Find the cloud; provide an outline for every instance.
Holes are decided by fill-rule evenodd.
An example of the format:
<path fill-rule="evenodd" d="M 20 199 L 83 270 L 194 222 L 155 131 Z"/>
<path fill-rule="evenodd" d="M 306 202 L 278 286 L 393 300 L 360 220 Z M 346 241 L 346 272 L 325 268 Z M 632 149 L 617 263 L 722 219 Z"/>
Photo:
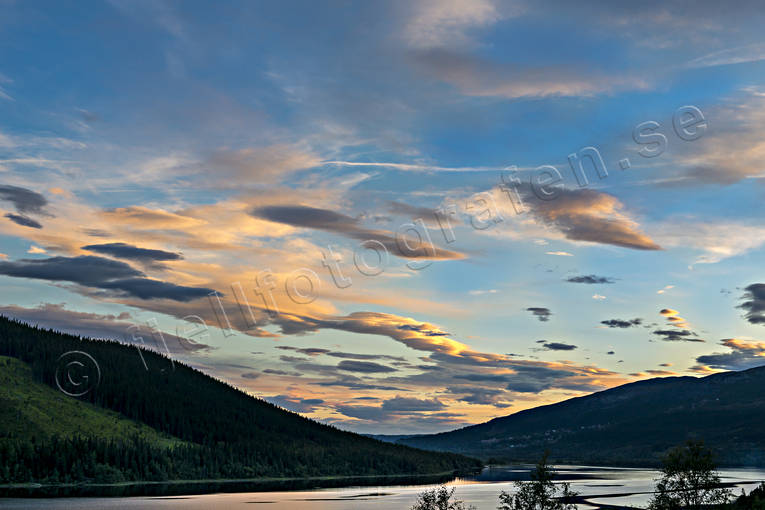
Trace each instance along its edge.
<path fill-rule="evenodd" d="M 511 186 L 503 185 L 495 187 L 491 190 L 493 201 L 501 218 L 508 219 L 514 223 L 514 228 L 505 234 L 513 238 L 531 238 L 566 239 L 570 241 L 610 245 L 631 249 L 653 251 L 663 249 L 660 245 L 642 231 L 638 222 L 626 212 L 624 204 L 613 195 L 592 189 L 557 187 L 554 196 L 547 200 L 540 199 L 534 191 L 529 181 L 525 180 L 519 184 Z M 551 250 L 546 254 L 564 256 L 572 256 L 569 252 Z"/>
<path fill-rule="evenodd" d="M 549 251 L 545 253 L 548 255 L 560 256 L 573 257 L 574 255 L 568 252 L 562 251 Z"/>
<path fill-rule="evenodd" d="M 663 246 L 671 248 L 690 248 L 701 252 L 694 260 L 693 264 L 711 264 L 750 252 L 761 247 L 765 242 L 765 228 L 759 225 L 748 224 L 743 222 L 719 221 L 712 219 L 707 219 L 695 221 L 682 221 L 670 219 L 662 222 L 652 228 L 653 235 Z"/>
<path fill-rule="evenodd" d="M 459 396 L 458 401 L 476 405 L 490 405 L 500 409 L 505 409 L 513 405 L 506 401 L 507 396 L 505 391 L 500 389 L 494 389 L 475 386 L 453 386 L 446 388 L 446 392 Z"/>
<path fill-rule="evenodd" d="M 385 411 L 393 413 L 409 412 L 421 412 L 440 411 L 446 407 L 442 402 L 437 399 L 421 399 L 396 396 L 395 398 L 389 399 L 384 401 L 381 407 Z"/>
<path fill-rule="evenodd" d="M 47 199 L 41 194 L 25 188 L 7 185 L 0 185 L 0 200 L 11 202 L 14 206 L 17 212 L 24 214 L 29 214 L 46 215 L 45 207 L 48 205 Z"/>
<path fill-rule="evenodd" d="M 385 335 L 413 349 L 430 352 L 439 352 L 456 355 L 463 354 L 468 356 L 474 353 L 465 345 L 449 338 L 447 333 L 435 325 L 409 318 L 380 312 L 354 312 L 346 316 L 324 317 L 312 317 L 283 313 L 275 318 L 274 322 L 280 325 L 284 334 L 297 334 L 326 328 L 365 334 Z"/>
<path fill-rule="evenodd" d="M 705 365 L 694 365 L 687 370 L 698 373 L 702 375 L 708 375 L 720 372 L 717 370 Z"/>
<path fill-rule="evenodd" d="M 576 371 L 568 369 L 564 367 L 553 367 L 542 365 L 522 365 L 512 367 L 518 376 L 506 378 L 506 389 L 514 392 L 523 393 L 538 393 L 556 387 L 577 387 L 581 390 L 583 385 L 578 382 L 566 382 L 566 379 L 576 375 Z M 591 385 L 585 383 L 583 387 L 591 387 Z"/>
<path fill-rule="evenodd" d="M 386 421 L 390 419 L 390 414 L 386 412 L 379 406 L 346 405 L 338 405 L 334 408 L 344 416 L 377 423 Z"/>
<path fill-rule="evenodd" d="M 283 328 L 281 334 L 299 334 L 328 329 L 363 334 L 385 335 L 407 346 L 434 355 L 422 357 L 431 370 L 418 370 L 415 364 L 406 367 L 383 355 L 354 353 L 316 347 L 301 348 L 295 355 L 306 355 L 302 360 L 283 361 L 290 365 L 304 362 L 309 357 L 341 358 L 328 365 L 332 371 L 309 373 L 300 384 L 322 388 L 321 398 L 335 403 L 349 392 L 396 392 L 403 396 L 416 395 L 419 399 L 437 396 L 445 407 L 462 401 L 456 398 L 448 401 L 441 394 L 433 395 L 434 384 L 443 389 L 446 384 L 459 385 L 451 376 L 468 372 L 505 372 L 503 382 L 496 389 L 505 394 L 497 396 L 498 408 L 511 404 L 514 393 L 507 386 L 526 391 L 536 388 L 558 392 L 549 398 L 557 398 L 558 393 L 594 387 L 603 388 L 615 376 L 586 370 L 578 366 L 540 371 L 520 369 L 516 372 L 507 356 L 477 351 L 451 337 L 448 332 L 434 324 L 412 318 L 373 312 L 357 312 L 347 315 L 337 315 L 334 306 L 299 307 L 279 307 L 284 312 L 271 324 Z M 170 245 L 182 247 L 186 259 L 173 265 L 173 274 L 183 279 L 176 283 L 198 287 L 200 282 L 214 281 L 218 284 L 207 286 L 224 289 L 229 287 L 221 278 L 250 281 L 252 273 L 241 253 L 222 246 L 222 256 L 234 255 L 220 262 L 217 251 L 199 260 L 196 251 L 188 243 L 198 237 L 215 237 L 220 218 L 219 210 L 187 209 L 170 212 L 145 208 L 124 208 L 93 212 L 94 222 L 89 222 L 90 216 L 78 216 L 75 233 L 80 236 L 67 241 L 67 245 L 76 255 L 81 246 L 97 246 L 119 244 L 98 242 L 94 245 L 85 240 L 81 225 L 86 224 L 133 248 L 145 249 Z M 285 391 L 285 378 L 298 377 L 297 367 L 275 366 L 273 373 L 260 370 L 249 372 L 249 367 L 240 368 L 228 375 L 241 383 L 248 383 L 242 373 L 261 373 L 257 383 L 260 394 L 308 397 L 293 387 Z M 261 254 L 258 236 L 267 236 L 270 228 L 294 235 L 294 229 L 261 221 L 266 226 L 256 234 L 244 233 L 234 249 L 247 248 Z M 205 302 L 186 305 L 157 301 L 142 305 L 176 317 L 198 312 Z M 289 267 L 303 267 L 278 258 L 313 249 L 311 244 L 296 245 L 288 249 L 273 248 L 270 237 L 268 250 L 262 250 L 269 266 L 276 260 Z M 343 372 L 336 363 L 341 360 L 376 361 L 376 365 L 387 366 L 394 372 Z M 444 415 L 439 411 L 424 411 L 431 423 L 464 424 L 464 420 Z M 249 196 L 240 199 L 242 215 L 254 222 L 260 221 L 246 214 L 254 203 L 260 205 L 274 203 L 266 199 L 256 201 Z M 141 273 L 152 273 L 131 262 L 110 260 L 102 250 L 97 258 L 123 264 Z M 59 251 L 57 240 L 42 239 L 45 245 Z M 259 325 L 266 324 L 269 319 L 256 312 Z M 320 406 L 323 420 L 330 408 Z M 233 302 L 226 300 L 225 305 L 235 311 Z M 478 400 L 483 397 L 466 395 L 466 399 Z M 409 419 L 403 412 L 400 417 L 403 422 Z M 321 205 L 333 203 L 310 200 Z M 428 380 L 428 376 L 440 381 L 434 383 Z M 481 387 L 484 383 L 475 383 L 470 386 Z M 240 274 L 222 274 L 233 270 Z M 228 261 L 234 261 L 233 265 L 224 265 Z"/>
<path fill-rule="evenodd" d="M 272 369 L 265 369 L 261 371 L 265 374 L 275 375 L 280 376 L 284 376 L 299 377 L 303 375 L 299 372 L 290 372 L 282 370 Z"/>
<path fill-rule="evenodd" d="M 470 290 L 468 293 L 469 295 L 476 296 L 492 294 L 497 294 L 499 291 L 496 289 L 489 289 L 481 290 L 483 289 L 479 289 L 475 290 Z"/>
<path fill-rule="evenodd" d="M 753 62 L 765 60 L 765 44 L 759 43 L 725 49 L 710 53 L 694 59 L 688 63 L 688 67 L 709 67 Z"/>
<path fill-rule="evenodd" d="M 576 345 L 554 342 L 547 342 L 543 341 L 539 341 L 545 349 L 549 350 L 558 351 L 569 351 L 577 349 Z"/>
<path fill-rule="evenodd" d="M 389 168 L 401 171 L 414 172 L 425 172 L 429 173 L 436 172 L 455 173 L 497 171 L 505 168 L 501 166 L 441 166 L 436 164 L 416 163 L 398 163 L 386 161 L 354 161 L 328 160 L 323 162 L 326 165 L 337 165 L 351 167 L 374 167 Z M 424 208 L 415 207 L 416 210 L 428 211 Z M 412 207 L 405 204 L 404 207 Z M 406 214 L 402 210 L 401 214 Z"/>
<path fill-rule="evenodd" d="M 649 237 L 638 230 L 638 224 L 623 212 L 623 205 L 615 196 L 588 189 L 561 189 L 559 195 L 553 200 L 545 201 L 537 199 L 526 200 L 530 212 L 537 220 L 560 231 L 567 239 L 603 244 L 607 244 L 639 250 L 661 250 L 660 246 Z"/>
<path fill-rule="evenodd" d="M 760 88 L 749 87 L 712 109 L 704 111 L 705 117 L 714 119 L 714 131 L 711 126 L 700 139 L 702 143 L 677 154 L 673 159 L 673 172 L 668 176 L 656 181 L 656 185 L 664 187 L 718 185 L 730 185 L 747 178 L 762 176 L 761 162 L 765 156 L 765 146 L 760 135 L 765 125 L 765 95 Z"/>
<path fill-rule="evenodd" d="M 331 232 L 362 241 L 372 240 L 381 243 L 388 251 L 405 258 L 421 258 L 439 260 L 465 259 L 464 254 L 440 248 L 426 242 L 413 242 L 410 236 L 399 235 L 389 231 L 368 229 L 361 226 L 358 219 L 329 210 L 299 205 L 293 206 L 267 206 L 254 209 L 251 213 L 254 217 L 297 227 L 321 230 Z"/>
<path fill-rule="evenodd" d="M 160 336 L 157 330 L 132 318 L 128 311 L 117 314 L 103 314 L 73 311 L 66 309 L 64 304 L 43 303 L 31 309 L 14 305 L 0 306 L 0 314 L 34 325 L 55 330 L 73 335 L 117 340 L 126 343 L 137 344 L 164 353 L 168 348 L 172 354 L 189 354 L 194 352 L 212 350 L 211 346 L 164 332 Z M 139 337 L 144 339 L 143 343 L 137 340 Z"/>
<path fill-rule="evenodd" d="M 441 224 L 448 225 L 449 218 L 439 213 L 436 209 L 414 206 L 402 202 L 394 201 L 389 202 L 389 211 L 391 214 L 404 216 L 414 220 L 421 219 L 430 227 L 439 228 Z"/>
<path fill-rule="evenodd" d="M 262 397 L 266 401 L 283 408 L 298 413 L 312 413 L 320 406 L 326 402 L 322 399 L 304 398 L 285 395 L 276 395 L 274 396 Z"/>
<path fill-rule="evenodd" d="M 150 249 L 142 248 L 121 242 L 114 243 L 87 245 L 82 247 L 81 249 L 122 259 L 139 261 L 145 263 L 152 263 L 162 261 L 168 261 L 183 260 L 182 254 L 155 249 Z"/>
<path fill-rule="evenodd" d="M 660 370 L 650 369 L 652 370 L 647 370 L 643 372 L 637 372 L 629 374 L 634 377 L 643 378 L 647 377 L 650 375 L 656 377 L 678 376 L 679 374 L 670 371 Z"/>
<path fill-rule="evenodd" d="M 130 296 L 145 300 L 157 298 L 185 302 L 207 296 L 216 291 L 208 288 L 186 287 L 163 281 L 147 278 L 145 274 L 122 262 L 95 256 L 58 257 L 43 259 L 25 259 L 14 261 L 0 261 L 0 274 L 13 277 L 69 282 L 86 287 L 99 289 L 119 295 Z"/>
<path fill-rule="evenodd" d="M 370 408 L 371 416 L 382 414 L 380 421 L 338 420 L 328 422 L 337 426 L 351 427 L 361 433 L 389 433 L 392 425 L 403 433 L 413 434 L 418 433 L 427 434 L 459 428 L 470 425 L 464 414 L 452 412 L 441 412 L 425 414 L 421 413 L 416 413 L 412 415 L 401 415 L 397 414 L 389 415 L 396 419 L 384 420 L 386 414 L 373 411 L 379 408 Z"/>
<path fill-rule="evenodd" d="M 611 284 L 616 282 L 613 278 L 594 275 L 593 273 L 589 275 L 575 276 L 567 278 L 566 281 L 572 283 L 595 284 Z"/>
<path fill-rule="evenodd" d="M 680 316 L 678 311 L 673 309 L 666 308 L 659 311 L 659 314 L 665 317 L 667 321 L 668 325 L 687 330 L 690 329 L 690 325 L 684 318 Z"/>
<path fill-rule="evenodd" d="M 339 358 L 361 360 L 390 360 L 394 361 L 401 362 L 405 361 L 405 358 L 397 356 L 386 355 L 380 354 L 369 354 L 351 353 L 339 351 L 331 351 L 326 353 L 327 356 Z"/>
<path fill-rule="evenodd" d="M 761 283 L 755 283 L 745 287 L 745 292 L 742 297 L 745 301 L 737 307 L 745 311 L 745 317 L 748 322 L 752 324 L 765 324 L 765 284 Z"/>
<path fill-rule="evenodd" d="M 573 3 L 562 1 L 529 3 L 537 8 L 537 16 L 554 15 L 573 24 L 588 23 L 602 32 L 620 36 L 620 40 L 636 45 L 636 50 L 647 50 L 668 53 L 679 48 L 693 48 L 696 52 L 718 47 L 730 40 L 748 39 L 756 33 L 756 28 L 762 25 L 762 16 L 755 2 L 745 2 L 737 4 L 737 9 L 732 11 L 717 3 L 706 1 L 693 2 L 694 9 L 688 10 L 688 2 L 670 0 L 656 1 L 652 0 L 640 3 L 588 1 Z"/>
<path fill-rule="evenodd" d="M 397 386 L 396 386 L 366 382 L 355 376 L 345 375 L 336 379 L 321 381 L 316 383 L 317 386 L 326 387 L 339 387 L 361 391 L 367 390 L 376 391 L 407 391 L 407 390 Z"/>
<path fill-rule="evenodd" d="M 703 355 L 696 358 L 697 368 L 704 367 L 705 369 L 728 370 L 743 370 L 765 365 L 765 342 L 745 340 L 732 338 L 721 340 L 720 344 L 731 349 L 732 352 Z"/>
<path fill-rule="evenodd" d="M 293 351 L 302 354 L 310 356 L 326 355 L 332 357 L 345 359 L 364 360 L 389 360 L 399 362 L 405 361 L 405 358 L 401 357 L 382 354 L 369 354 L 351 353 L 339 351 L 333 351 L 329 349 L 319 348 L 300 348 L 289 346 L 277 346 L 275 349 Z"/>
<path fill-rule="evenodd" d="M 376 363 L 364 361 L 344 360 L 337 365 L 338 370 L 363 373 L 387 373 L 397 371 L 394 368 Z"/>
<path fill-rule="evenodd" d="M 412 62 L 418 69 L 435 79 L 451 84 L 463 95 L 478 97 L 493 97 L 509 99 L 551 97 L 568 97 L 591 96 L 616 90 L 638 90 L 648 88 L 648 83 L 644 78 L 624 73 L 603 72 L 588 66 L 557 64 L 542 66 L 533 66 L 495 61 L 460 51 L 436 48 L 411 53 Z"/>
<path fill-rule="evenodd" d="M 495 3 L 489 0 L 466 1 L 462 0 L 424 0 L 410 5 L 411 11 L 405 14 L 406 20 L 401 34 L 404 41 L 409 47 L 417 49 L 429 49 L 449 46 L 454 47 L 473 46 L 473 41 L 469 34 L 471 30 L 489 27 L 510 13 L 501 11 Z"/>
<path fill-rule="evenodd" d="M 550 309 L 542 307 L 530 307 L 525 310 L 532 313 L 536 317 L 537 317 L 540 322 L 545 322 L 549 321 L 550 317 L 553 315 Z"/>
<path fill-rule="evenodd" d="M 677 376 L 678 374 L 674 372 L 670 371 L 652 369 L 650 370 L 646 370 L 645 372 L 650 375 L 652 375 L 656 377 Z"/>
<path fill-rule="evenodd" d="M 184 230 L 205 225 L 208 221 L 186 215 L 165 211 L 161 209 L 153 209 L 141 206 L 131 206 L 102 211 L 101 215 L 108 220 L 111 224 L 134 226 L 143 229 L 175 229 Z"/>
<path fill-rule="evenodd" d="M 314 167 L 321 164 L 321 159 L 310 151 L 293 145 L 277 144 L 264 147 L 233 150 L 229 149 L 221 149 L 215 152 L 209 160 L 208 165 L 214 168 L 213 173 L 205 173 L 216 177 L 211 184 L 215 186 L 225 185 L 239 187 L 250 183 L 260 185 L 265 182 L 277 182 L 297 171 Z M 228 179 L 221 179 L 221 174 L 233 177 Z"/>
<path fill-rule="evenodd" d="M 655 330 L 652 334 L 659 336 L 661 340 L 666 341 L 676 341 L 699 342 L 704 342 L 704 339 L 698 338 L 694 332 L 687 330 Z"/>
<path fill-rule="evenodd" d="M 17 224 L 22 226 L 27 227 L 38 229 L 42 229 L 44 227 L 40 223 L 33 219 L 23 215 L 19 215 L 11 213 L 6 213 L 5 217 Z"/>
<path fill-rule="evenodd" d="M 243 378 L 253 380 L 258 378 L 262 375 L 261 374 L 253 372 L 249 372 L 245 373 L 242 373 L 241 376 Z"/>
<path fill-rule="evenodd" d="M 347 316 L 321 318 L 298 316 L 287 317 L 282 313 L 277 320 L 285 334 L 296 334 L 323 329 L 335 329 L 365 334 L 385 335 L 413 349 L 429 352 L 429 356 L 423 360 L 439 366 L 439 370 L 424 370 L 414 375 L 391 377 L 384 380 L 365 381 L 357 378 L 338 377 L 334 375 L 338 368 L 331 365 L 307 364 L 300 359 L 295 360 L 297 369 L 314 371 L 334 378 L 315 383 L 320 386 L 339 386 L 362 390 L 398 387 L 430 387 L 447 383 L 451 378 L 454 382 L 469 381 L 477 385 L 504 386 L 507 391 L 522 393 L 537 393 L 552 389 L 579 391 L 592 391 L 603 388 L 606 384 L 606 378 L 612 378 L 618 374 L 591 366 L 583 367 L 568 363 L 554 363 L 516 359 L 511 356 L 477 351 L 458 341 L 449 338 L 449 334 L 436 326 L 409 318 L 374 312 L 355 312 Z"/>
<path fill-rule="evenodd" d="M 442 410 L 446 408 L 445 404 L 437 399 L 420 399 L 399 396 L 390 399 L 384 400 L 380 406 L 370 406 L 340 405 L 336 406 L 336 410 L 346 416 L 362 420 L 380 423 L 391 422 L 397 422 L 403 419 L 409 418 L 413 415 L 424 416 L 433 416 L 431 414 Z"/>
<path fill-rule="evenodd" d="M 460 380 L 464 380 L 472 382 L 504 383 L 507 382 L 511 374 L 480 373 L 469 373 L 467 374 L 458 374 L 454 376 L 455 379 Z"/>
<path fill-rule="evenodd" d="M 621 328 L 623 329 L 640 326 L 643 320 L 639 318 L 629 320 L 613 319 L 601 321 L 600 323 L 610 328 Z"/>
<path fill-rule="evenodd" d="M 277 346 L 276 349 L 283 350 L 287 350 L 297 352 L 305 355 L 312 356 L 316 356 L 321 354 L 325 354 L 331 352 L 330 350 L 321 348 L 298 348 L 290 346 Z"/>

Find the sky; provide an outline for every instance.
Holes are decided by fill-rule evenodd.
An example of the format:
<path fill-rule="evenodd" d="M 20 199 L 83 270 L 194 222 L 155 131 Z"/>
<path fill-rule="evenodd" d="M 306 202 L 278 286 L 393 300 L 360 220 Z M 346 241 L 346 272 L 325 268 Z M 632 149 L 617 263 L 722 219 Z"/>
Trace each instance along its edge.
<path fill-rule="evenodd" d="M 444 431 L 638 380 L 666 376 L 698 376 L 765 365 L 765 222 L 765 141 L 765 11 L 755 2 L 559 2 L 426 0 L 379 2 L 0 2 L 0 314 L 56 329 L 152 348 L 294 412 L 362 434 L 404 434 Z"/>

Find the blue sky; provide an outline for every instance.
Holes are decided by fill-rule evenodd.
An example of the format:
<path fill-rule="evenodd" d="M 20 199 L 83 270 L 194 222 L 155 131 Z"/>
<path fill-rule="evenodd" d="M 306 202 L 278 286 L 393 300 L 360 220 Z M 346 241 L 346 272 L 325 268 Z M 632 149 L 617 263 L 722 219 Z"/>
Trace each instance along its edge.
<path fill-rule="evenodd" d="M 760 33 L 764 14 L 755 2 L 726 7 L 710 2 L 650 2 L 638 4 L 456 1 L 340 3 L 164 2 L 0 2 L 0 279 L 4 288 L 0 312 L 37 324 L 152 346 L 277 404 L 353 431 L 383 433 L 441 431 L 647 377 L 703 374 L 759 366 L 765 354 L 761 331 L 765 318 L 762 133 L 765 124 L 765 44 Z M 568 160 L 572 154 L 584 161 L 587 185 L 578 183 Z M 593 147 L 609 173 L 601 179 L 584 154 Z"/>

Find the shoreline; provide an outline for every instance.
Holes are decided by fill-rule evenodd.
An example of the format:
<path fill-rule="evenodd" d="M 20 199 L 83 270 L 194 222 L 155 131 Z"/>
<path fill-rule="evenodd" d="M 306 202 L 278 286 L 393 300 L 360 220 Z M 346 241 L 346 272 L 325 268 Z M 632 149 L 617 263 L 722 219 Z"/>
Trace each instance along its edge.
<path fill-rule="evenodd" d="M 255 492 L 291 491 L 359 486 L 364 487 L 383 485 L 389 485 L 396 481 L 401 482 L 393 485 L 421 485 L 444 483 L 469 473 L 451 471 L 430 474 L 367 475 L 351 476 L 333 476 L 294 478 L 217 479 L 196 480 L 140 481 L 109 483 L 66 483 L 52 484 L 32 483 L 0 485 L 0 498 L 28 498 L 113 497 L 169 496 Z"/>
<path fill-rule="evenodd" d="M 438 473 L 419 475 L 405 474 L 387 475 L 323 476 L 301 478 L 291 477 L 280 477 L 245 479 L 217 479 L 121 482 L 115 483 L 93 483 L 43 484 L 39 483 L 7 484 L 0 485 L 0 500 L 6 499 L 112 498 L 195 496 L 220 493 L 225 494 L 304 491 L 339 488 L 387 487 L 421 485 L 434 485 L 448 483 L 463 477 L 476 475 L 476 471 L 449 471 Z M 590 501 L 595 498 L 604 498 L 637 494 L 642 492 L 615 493 L 605 492 L 601 494 L 577 495 L 577 502 L 606 510 L 611 510 L 616 507 L 627 508 L 623 505 L 613 506 L 603 502 L 597 503 Z M 747 481 L 730 481 L 721 483 L 721 487 L 733 488 Z M 611 466 L 612 469 L 632 470 L 641 468 Z M 576 466 L 582 468 L 599 469 L 603 466 Z M 560 481 L 570 480 L 564 475 Z M 484 469 L 500 466 L 484 466 Z"/>

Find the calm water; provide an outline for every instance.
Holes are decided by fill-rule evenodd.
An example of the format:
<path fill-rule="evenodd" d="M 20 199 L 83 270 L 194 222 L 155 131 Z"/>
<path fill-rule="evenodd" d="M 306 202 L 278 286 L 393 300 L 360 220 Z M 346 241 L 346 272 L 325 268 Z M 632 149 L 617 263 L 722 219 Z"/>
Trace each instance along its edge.
<path fill-rule="evenodd" d="M 338 489 L 322 489 L 308 491 L 219 494 L 168 497 L 97 498 L 27 499 L 0 499 L 0 508 L 29 510 L 39 508 L 101 510 L 152 510 L 157 509 L 180 510 L 226 510 L 230 509 L 301 510 L 408 510 L 415 500 L 417 494 L 429 486 L 386 486 L 382 487 L 353 487 Z M 644 506 L 650 495 L 657 472 L 642 469 L 600 468 L 577 466 L 561 466 L 558 479 L 572 482 L 572 489 L 583 495 L 591 505 L 579 505 L 582 510 L 603 505 Z M 481 510 L 496 509 L 499 491 L 512 491 L 512 481 L 527 478 L 530 466 L 522 467 L 488 469 L 473 479 L 457 479 L 446 485 L 456 486 L 456 493 L 459 498 Z M 739 494 L 742 487 L 749 491 L 765 479 L 765 469 L 727 469 L 720 471 L 724 482 L 735 483 L 734 493 Z"/>

